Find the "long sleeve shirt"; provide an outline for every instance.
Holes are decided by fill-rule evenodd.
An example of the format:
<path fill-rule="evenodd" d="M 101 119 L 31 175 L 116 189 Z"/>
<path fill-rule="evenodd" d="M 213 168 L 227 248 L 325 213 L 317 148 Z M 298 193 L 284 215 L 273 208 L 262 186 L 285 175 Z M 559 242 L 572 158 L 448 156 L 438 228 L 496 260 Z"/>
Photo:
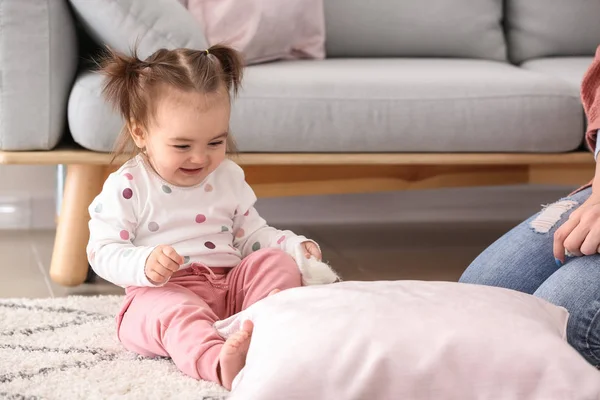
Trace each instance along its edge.
<path fill-rule="evenodd" d="M 264 248 L 277 248 L 292 254 L 299 243 L 309 240 L 290 231 L 281 231 L 269 226 L 254 208 L 257 196 L 246 182 L 243 170 L 232 161 L 226 160 L 199 185 L 192 187 L 180 187 L 169 184 L 157 174 L 142 156 L 136 156 L 107 178 L 102 190 L 89 207 L 91 219 L 89 223 L 90 237 L 87 249 L 88 259 L 94 271 L 101 277 L 121 287 L 134 286 L 156 286 L 148 280 L 144 271 L 146 260 L 157 245 L 170 245 L 185 259 L 180 269 L 187 268 L 193 263 L 199 263 L 211 267 L 234 267 L 251 252 Z"/>
<path fill-rule="evenodd" d="M 600 151 L 597 142 L 597 137 L 600 130 L 600 45 L 596 51 L 594 59 L 584 75 L 581 86 L 581 98 L 587 121 L 587 127 L 585 137 L 586 142 L 589 149 L 594 152 L 595 157 L 597 162 Z M 577 189 L 571 195 L 591 186 L 592 186 L 593 180 L 587 184 Z"/>
<path fill-rule="evenodd" d="M 587 70 L 582 81 L 581 90 L 581 97 L 588 124 L 587 123 L 586 140 L 590 149 L 595 151 L 598 131 L 600 130 L 600 45 L 596 51 L 595 57 L 592 63 Z"/>

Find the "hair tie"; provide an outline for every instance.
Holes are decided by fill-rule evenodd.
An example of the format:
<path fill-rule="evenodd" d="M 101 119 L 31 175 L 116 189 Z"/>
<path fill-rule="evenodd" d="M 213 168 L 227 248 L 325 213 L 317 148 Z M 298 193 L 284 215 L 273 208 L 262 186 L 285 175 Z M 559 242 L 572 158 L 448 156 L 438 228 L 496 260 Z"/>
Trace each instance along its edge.
<path fill-rule="evenodd" d="M 209 55 L 210 54 L 208 49 L 205 50 L 206 55 Z"/>

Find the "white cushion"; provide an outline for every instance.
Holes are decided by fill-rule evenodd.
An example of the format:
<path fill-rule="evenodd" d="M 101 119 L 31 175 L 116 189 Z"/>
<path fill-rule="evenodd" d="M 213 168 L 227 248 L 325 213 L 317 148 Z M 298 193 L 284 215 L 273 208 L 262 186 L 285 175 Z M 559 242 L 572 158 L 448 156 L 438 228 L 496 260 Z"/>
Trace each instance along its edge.
<path fill-rule="evenodd" d="M 351 282 L 291 289 L 269 297 L 227 320 L 218 322 L 216 326 L 224 337 L 235 331 L 244 319 L 252 320 L 255 326 L 245 368 L 235 379 L 230 400 L 361 399 L 394 400 L 400 399 L 423 400 L 517 399 L 522 400 L 588 400 L 600 398 L 600 372 L 585 361 L 565 340 L 568 312 L 532 296 L 504 289 L 453 283 L 399 281 L 395 282 Z"/>

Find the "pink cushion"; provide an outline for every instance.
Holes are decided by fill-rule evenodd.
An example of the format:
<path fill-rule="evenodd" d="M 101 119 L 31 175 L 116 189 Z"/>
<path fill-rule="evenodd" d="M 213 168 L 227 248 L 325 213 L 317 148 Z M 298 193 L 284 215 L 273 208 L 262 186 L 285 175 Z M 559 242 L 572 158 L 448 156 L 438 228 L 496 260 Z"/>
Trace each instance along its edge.
<path fill-rule="evenodd" d="M 246 64 L 251 64 L 282 59 L 310 58 L 321 59 L 325 57 L 325 33 L 323 0 L 285 0 L 285 4 L 278 0 L 187 0 L 187 8 L 204 26 L 206 39 L 210 44 L 225 43 L 245 54 Z"/>
<path fill-rule="evenodd" d="M 227 337 L 246 318 L 254 320 L 255 328 L 245 367 L 235 380 L 230 400 L 330 399 L 425 400 L 441 399 L 448 400 L 503 399 L 536 400 L 583 400 L 600 399 L 600 372 L 585 361 L 564 339 L 568 315 L 566 310 L 529 295 L 503 289 L 453 283 L 400 281 L 396 282 L 348 282 L 322 286 L 303 287 L 282 292 L 257 303 L 244 312 L 216 324 L 222 335 Z"/>

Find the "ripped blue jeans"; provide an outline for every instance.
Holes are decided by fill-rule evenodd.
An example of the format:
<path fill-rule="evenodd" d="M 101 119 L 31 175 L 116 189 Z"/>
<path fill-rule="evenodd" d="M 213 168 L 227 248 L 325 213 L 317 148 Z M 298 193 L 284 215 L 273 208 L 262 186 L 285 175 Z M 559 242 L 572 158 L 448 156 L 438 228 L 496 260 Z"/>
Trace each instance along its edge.
<path fill-rule="evenodd" d="M 535 295 L 557 305 L 565 307 L 570 313 L 567 331 L 568 341 L 583 357 L 596 367 L 600 367 L 600 254 L 589 256 L 568 258 L 562 267 L 558 267 L 553 256 L 553 234 L 568 218 L 570 214 L 590 196 L 592 189 L 585 189 L 548 207 L 511 230 L 494 243 L 475 259 L 461 277 L 460 282 L 503 287 Z"/>

